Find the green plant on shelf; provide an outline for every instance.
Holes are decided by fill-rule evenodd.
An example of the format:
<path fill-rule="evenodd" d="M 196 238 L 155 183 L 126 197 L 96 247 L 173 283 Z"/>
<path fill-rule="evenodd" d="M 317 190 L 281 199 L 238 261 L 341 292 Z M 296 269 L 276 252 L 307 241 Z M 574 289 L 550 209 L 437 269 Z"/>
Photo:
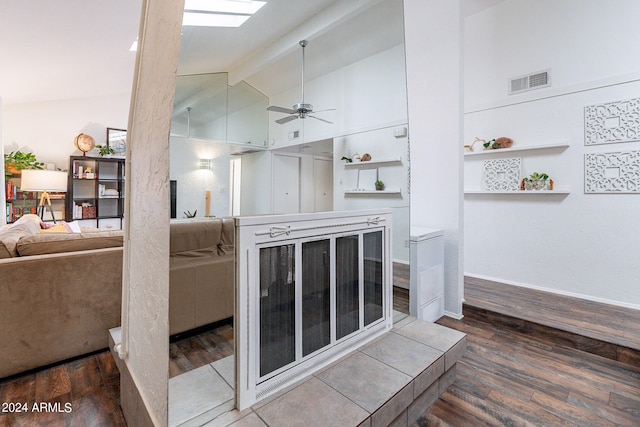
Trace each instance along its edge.
<path fill-rule="evenodd" d="M 25 153 L 21 151 L 14 151 L 4 154 L 5 175 L 10 175 L 26 169 L 37 169 L 42 170 L 44 167 L 44 163 L 37 160 L 35 154 L 31 153 Z"/>
<path fill-rule="evenodd" d="M 546 188 L 547 184 L 547 180 L 549 177 L 547 173 L 542 173 L 534 172 L 528 177 L 523 178 L 523 184 L 525 190 L 542 190 Z"/>
<path fill-rule="evenodd" d="M 106 145 L 96 145 L 95 148 L 97 148 L 99 151 L 100 156 L 104 157 L 104 156 L 108 155 L 112 155 L 115 154 L 115 150 L 112 148 Z"/>

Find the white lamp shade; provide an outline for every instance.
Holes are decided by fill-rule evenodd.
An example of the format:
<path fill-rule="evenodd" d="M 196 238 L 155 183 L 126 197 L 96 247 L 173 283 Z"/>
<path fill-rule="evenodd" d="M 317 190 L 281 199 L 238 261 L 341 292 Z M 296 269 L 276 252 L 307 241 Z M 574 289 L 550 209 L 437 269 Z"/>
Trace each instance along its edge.
<path fill-rule="evenodd" d="M 59 192 L 67 192 L 67 173 L 65 172 L 48 170 L 23 170 L 22 172 L 20 189 L 24 191 L 36 191 Z"/>

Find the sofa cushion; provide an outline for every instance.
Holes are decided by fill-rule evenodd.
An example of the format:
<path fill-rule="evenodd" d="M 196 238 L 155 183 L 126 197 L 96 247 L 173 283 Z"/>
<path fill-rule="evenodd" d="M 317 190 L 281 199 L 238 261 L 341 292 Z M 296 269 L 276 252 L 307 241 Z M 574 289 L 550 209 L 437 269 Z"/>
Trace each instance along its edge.
<path fill-rule="evenodd" d="M 35 234 L 22 237 L 17 244 L 17 250 L 20 256 L 25 256 L 47 254 L 70 252 L 115 247 L 121 247 L 123 244 L 123 231 L 119 230 L 115 231 L 106 231 L 91 233 L 59 233 Z"/>
<path fill-rule="evenodd" d="M 170 227 L 170 255 L 175 256 L 179 254 L 185 256 L 205 256 L 212 252 L 217 255 L 217 246 L 220 242 L 222 227 L 222 221 L 219 219 L 210 219 L 201 221 L 195 220 L 172 223 Z"/>
<path fill-rule="evenodd" d="M 234 220 L 231 216 L 227 218 L 222 218 L 222 227 L 221 240 L 218 246 L 218 251 L 220 255 L 227 255 L 234 254 L 234 250 L 235 230 Z"/>
<path fill-rule="evenodd" d="M 0 231 L 0 258 L 9 258 L 19 256 L 19 252 L 17 248 L 17 244 L 21 238 L 32 235 L 37 235 L 40 228 L 39 223 L 39 217 L 37 222 L 28 220 L 22 221 L 18 221 L 12 225 L 1 230 Z"/>
<path fill-rule="evenodd" d="M 29 223 L 33 225 L 37 225 L 38 228 L 40 228 L 41 220 L 39 216 L 35 214 L 26 214 L 19 218 L 14 224 L 15 225 L 26 223 Z"/>

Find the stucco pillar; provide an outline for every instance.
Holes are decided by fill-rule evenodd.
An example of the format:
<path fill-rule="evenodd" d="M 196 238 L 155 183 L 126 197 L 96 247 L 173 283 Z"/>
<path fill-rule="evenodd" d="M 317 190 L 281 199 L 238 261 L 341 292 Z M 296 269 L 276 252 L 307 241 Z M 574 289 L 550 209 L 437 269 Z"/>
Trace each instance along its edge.
<path fill-rule="evenodd" d="M 169 137 L 181 33 L 183 0 L 143 0 L 141 22 L 127 138 L 125 201 L 125 232 L 123 290 L 122 339 L 120 354 L 125 363 L 121 375 L 121 405 L 128 424 L 134 426 L 166 426 L 168 418 L 168 380 L 169 328 L 168 323 L 169 269 Z"/>

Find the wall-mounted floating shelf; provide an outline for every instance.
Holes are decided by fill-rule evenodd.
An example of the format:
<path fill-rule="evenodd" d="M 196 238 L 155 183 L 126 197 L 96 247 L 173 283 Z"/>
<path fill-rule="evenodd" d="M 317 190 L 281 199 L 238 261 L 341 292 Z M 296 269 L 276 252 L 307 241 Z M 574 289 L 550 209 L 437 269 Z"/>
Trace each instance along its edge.
<path fill-rule="evenodd" d="M 495 191 L 473 190 L 465 190 L 464 193 L 467 194 L 481 194 L 504 195 L 555 195 L 570 194 L 570 188 L 560 188 L 555 190 L 535 190 L 513 191 Z"/>
<path fill-rule="evenodd" d="M 345 194 L 354 195 L 352 194 L 359 195 L 372 195 L 379 194 L 377 195 L 390 194 L 401 194 L 401 189 L 388 189 L 386 190 L 347 190 L 344 192 Z"/>
<path fill-rule="evenodd" d="M 399 158 L 375 160 L 365 161 L 363 162 L 359 161 L 355 161 L 351 163 L 344 163 L 344 166 L 348 168 L 351 167 L 365 167 L 372 166 L 370 167 L 385 166 L 390 166 L 394 163 L 402 164 L 402 159 L 400 156 Z"/>
<path fill-rule="evenodd" d="M 512 153 L 516 152 L 531 151 L 537 150 L 552 149 L 556 148 L 565 149 L 571 146 L 567 143 L 557 143 L 553 144 L 549 144 L 533 146 L 518 146 L 509 148 L 488 150 L 469 152 L 465 152 L 463 156 L 474 156 L 496 154 Z"/>

